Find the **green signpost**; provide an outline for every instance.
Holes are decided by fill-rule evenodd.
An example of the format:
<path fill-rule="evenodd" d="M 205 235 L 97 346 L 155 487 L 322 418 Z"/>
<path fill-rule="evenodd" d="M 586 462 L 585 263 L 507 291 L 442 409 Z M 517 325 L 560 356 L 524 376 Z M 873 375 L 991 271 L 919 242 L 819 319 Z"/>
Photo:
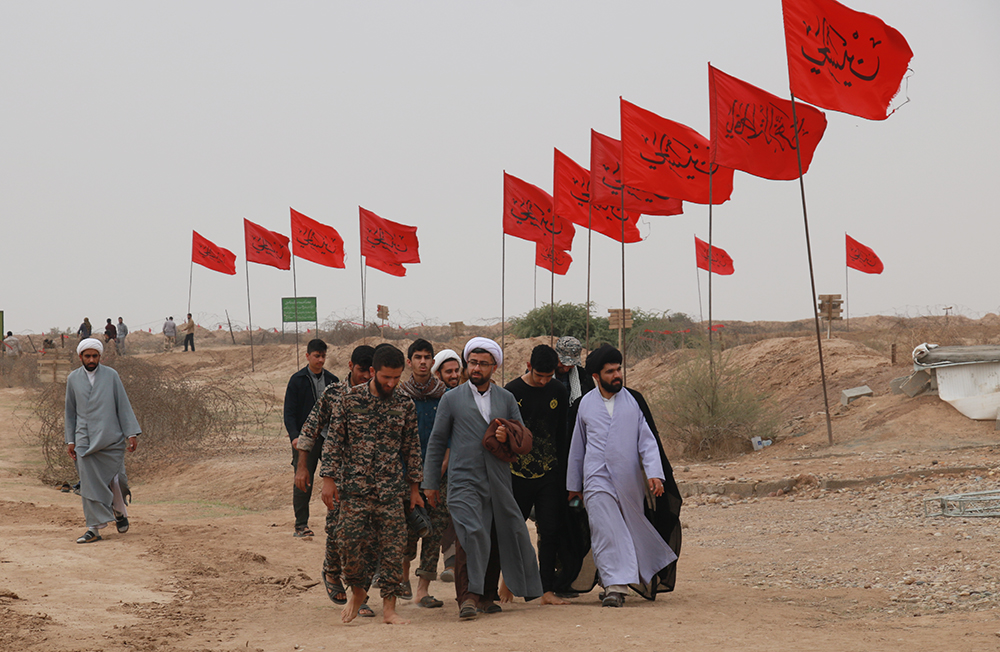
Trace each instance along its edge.
<path fill-rule="evenodd" d="M 318 322 L 316 297 L 298 297 L 296 298 L 282 298 L 282 319 L 283 323 L 299 322 Z"/>

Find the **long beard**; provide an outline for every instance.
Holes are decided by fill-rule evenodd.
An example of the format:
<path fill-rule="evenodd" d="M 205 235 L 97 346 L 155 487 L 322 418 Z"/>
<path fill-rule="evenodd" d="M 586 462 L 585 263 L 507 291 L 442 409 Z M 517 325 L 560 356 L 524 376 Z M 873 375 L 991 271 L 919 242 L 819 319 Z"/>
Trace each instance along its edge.
<path fill-rule="evenodd" d="M 373 382 L 376 389 L 376 391 L 380 398 L 386 399 L 391 397 L 393 393 L 394 388 L 386 390 L 385 386 L 384 386 L 378 382 L 377 378 L 372 378 Z"/>
<path fill-rule="evenodd" d="M 623 385 L 621 380 L 616 380 L 609 384 L 604 382 L 603 380 L 600 380 L 600 385 L 606 392 L 614 394 L 618 393 L 622 389 Z"/>

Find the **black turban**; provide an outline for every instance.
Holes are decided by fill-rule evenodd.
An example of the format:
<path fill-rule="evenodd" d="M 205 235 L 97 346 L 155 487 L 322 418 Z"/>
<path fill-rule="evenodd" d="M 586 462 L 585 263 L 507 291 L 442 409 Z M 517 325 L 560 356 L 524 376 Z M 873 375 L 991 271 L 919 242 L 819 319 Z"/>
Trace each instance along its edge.
<path fill-rule="evenodd" d="M 599 374 L 606 364 L 621 364 L 623 359 L 621 352 L 616 348 L 608 344 L 604 344 L 587 355 L 585 370 L 590 375 Z"/>

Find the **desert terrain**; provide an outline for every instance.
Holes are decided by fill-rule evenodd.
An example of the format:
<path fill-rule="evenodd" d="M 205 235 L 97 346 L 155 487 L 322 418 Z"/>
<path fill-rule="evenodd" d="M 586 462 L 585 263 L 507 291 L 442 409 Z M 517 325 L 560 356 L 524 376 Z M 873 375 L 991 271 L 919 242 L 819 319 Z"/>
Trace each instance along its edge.
<path fill-rule="evenodd" d="M 649 602 L 630 595 L 624 609 L 601 609 L 596 590 L 560 607 L 518 601 L 499 614 L 460 623 L 451 583 L 432 582 L 430 592 L 446 602 L 444 608 L 425 610 L 403 601 L 398 610 L 411 624 L 385 627 L 377 617 L 343 625 L 321 582 L 323 538 L 293 539 L 290 451 L 280 420 L 280 402 L 288 376 L 296 370 L 294 344 L 266 342 L 255 347 L 255 371 L 250 372 L 249 349 L 215 333 L 200 333 L 197 353 L 156 353 L 156 344 L 136 349 L 147 362 L 201 379 L 247 374 L 273 390 L 277 408 L 263 433 L 135 479 L 130 531 L 84 547 L 74 542 L 84 529 L 79 497 L 39 480 L 43 459 L 31 435 L 34 418 L 28 408 L 37 386 L 0 386 L 0 650 L 78 651 L 325 650 L 540 650 L 656 649 L 774 651 L 968 651 L 1000 649 L 999 520 L 924 516 L 924 500 L 935 495 L 998 489 L 1000 436 L 994 422 L 971 422 L 933 394 L 911 398 L 889 392 L 890 379 L 910 373 L 909 352 L 925 332 L 872 323 L 867 336 L 860 325 L 823 342 L 834 440 L 829 446 L 814 339 L 803 333 L 739 338 L 735 329 L 726 335 L 732 361 L 777 398 L 785 425 L 772 446 L 725 460 L 685 460 L 665 441 L 685 502 L 681 515 L 684 533 L 676 590 Z M 654 400 L 685 354 L 669 350 L 641 360 L 629 367 L 628 383 Z M 950 332 L 951 343 L 988 343 L 998 320 L 993 316 L 970 324 L 967 342 Z M 541 338 L 507 342 L 508 381 Z M 351 343 L 331 348 L 327 367 L 343 378 Z M 867 384 L 875 395 L 840 406 L 840 390 Z M 321 536 L 323 507 L 316 491 L 311 526 Z M 895 366 L 881 344 L 900 340 Z M 378 595 L 371 602 L 380 616 Z"/>

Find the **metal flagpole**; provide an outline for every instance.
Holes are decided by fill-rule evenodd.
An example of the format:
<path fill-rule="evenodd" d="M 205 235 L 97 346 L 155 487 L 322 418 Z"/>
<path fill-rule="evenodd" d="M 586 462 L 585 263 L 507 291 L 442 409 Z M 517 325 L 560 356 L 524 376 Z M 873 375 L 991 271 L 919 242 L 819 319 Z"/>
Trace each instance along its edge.
<path fill-rule="evenodd" d="M 245 259 L 245 263 L 247 286 L 248 319 L 248 332 L 250 339 L 252 371 L 255 371 L 253 340 L 252 317 L 249 278 L 249 261 Z"/>
<path fill-rule="evenodd" d="M 533 308 L 537 309 L 537 266 L 538 265 L 534 266 L 533 283 Z"/>
<path fill-rule="evenodd" d="M 801 157 L 801 152 L 799 140 L 799 125 L 796 112 L 796 103 L 794 93 L 790 92 L 793 116 L 793 120 L 799 176 L 805 235 L 810 276 L 812 306 L 819 357 L 819 362 L 825 409 L 829 445 L 833 444 L 832 424 L 823 357 L 819 317 L 817 306 L 817 299 L 811 249 Z"/>
<path fill-rule="evenodd" d="M 626 216 L 625 207 L 625 197 L 626 187 L 624 181 L 624 170 L 622 170 L 621 197 L 621 214 L 620 218 L 622 230 L 621 231 L 621 256 L 622 278 L 622 309 L 621 313 L 619 334 L 622 358 L 622 371 L 623 387 L 626 383 L 626 376 L 627 372 L 626 361 L 626 349 L 627 349 L 625 336 L 626 310 L 626 270 L 625 247 L 625 220 Z"/>
<path fill-rule="evenodd" d="M 700 284 L 700 276 L 699 267 L 697 263 L 697 242 L 696 245 L 696 264 L 695 268 L 697 288 L 699 300 L 699 309 L 700 321 L 704 324 L 704 316 L 702 298 Z M 697 238 L 696 234 L 694 238 Z"/>
<path fill-rule="evenodd" d="M 298 368 L 299 362 L 299 347 L 298 314 L 297 287 L 295 257 L 293 253 L 291 264 L 292 264 L 293 278 L 293 296 L 294 306 L 295 328 L 295 340 L 296 362 L 296 368 Z M 284 317 L 282 314 L 282 320 L 284 323 Z"/>
<path fill-rule="evenodd" d="M 506 234 L 502 232 L 502 272 L 501 303 L 501 353 L 505 352 L 505 250 Z M 505 368 L 501 365 L 501 385 L 504 385 L 505 375 Z"/>
<path fill-rule="evenodd" d="M 552 244 L 550 265 L 551 271 L 550 294 L 550 346 L 554 346 L 554 281 L 556 260 L 554 242 L 555 244 L 555 234 L 553 231 L 552 236 Z"/>
<path fill-rule="evenodd" d="M 591 254 L 592 222 L 592 203 L 588 200 L 588 238 L 587 261 L 587 287 L 586 310 L 586 348 L 589 355 L 590 347 L 590 320 L 591 300 L 590 296 L 591 284 Z"/>
<path fill-rule="evenodd" d="M 846 262 L 846 256 L 845 259 L 845 305 L 844 303 L 845 311 L 845 322 L 846 330 L 849 330 L 849 310 L 850 306 L 849 295 L 849 267 Z M 845 244 L 847 235 L 845 231 Z"/>
<path fill-rule="evenodd" d="M 194 262 L 192 256 L 192 260 L 190 264 L 189 281 L 189 295 L 187 309 L 187 313 L 190 314 L 191 312 L 191 303 L 193 280 L 193 266 Z"/>

